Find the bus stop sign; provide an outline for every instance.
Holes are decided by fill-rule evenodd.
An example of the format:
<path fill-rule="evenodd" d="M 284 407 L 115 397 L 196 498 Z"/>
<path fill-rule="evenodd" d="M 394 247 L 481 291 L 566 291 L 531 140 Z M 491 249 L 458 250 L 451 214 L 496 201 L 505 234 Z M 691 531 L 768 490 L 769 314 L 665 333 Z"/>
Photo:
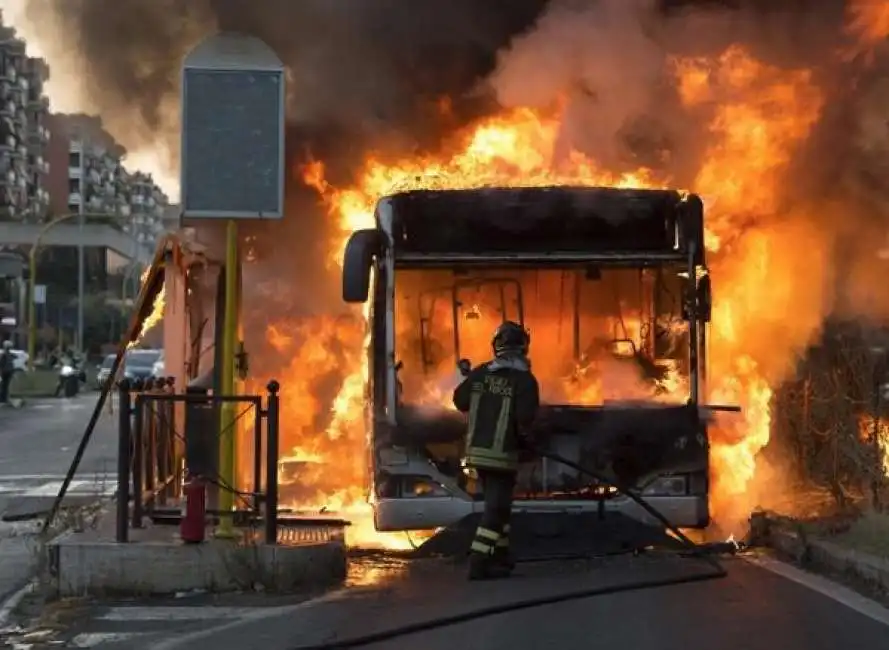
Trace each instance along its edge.
<path fill-rule="evenodd" d="M 181 193 L 184 218 L 215 218 L 278 219 L 283 216 L 285 163 L 284 156 L 285 86 L 284 66 L 275 53 L 261 40 L 239 34 L 221 33 L 204 40 L 189 53 L 183 65 L 181 144 Z"/>

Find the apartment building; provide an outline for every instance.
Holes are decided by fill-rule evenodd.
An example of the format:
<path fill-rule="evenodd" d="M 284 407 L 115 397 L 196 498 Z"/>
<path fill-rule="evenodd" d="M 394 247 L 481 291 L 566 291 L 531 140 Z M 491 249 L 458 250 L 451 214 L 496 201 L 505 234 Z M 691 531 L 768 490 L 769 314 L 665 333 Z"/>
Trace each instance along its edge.
<path fill-rule="evenodd" d="M 124 227 L 125 231 L 146 248 L 153 250 L 159 237 L 165 229 L 165 212 L 169 204 L 169 198 L 156 183 L 152 175 L 138 171 L 130 174 L 124 171 L 125 178 L 123 181 L 124 191 L 129 202 L 131 219 Z"/>
<path fill-rule="evenodd" d="M 163 214 L 169 200 L 151 175 L 138 171 L 130 171 L 125 166 L 125 149 L 105 130 L 99 117 L 78 114 L 72 115 L 53 114 L 50 118 L 52 135 L 49 182 L 52 214 L 84 214 L 87 221 L 93 220 L 113 225 L 133 241 L 132 250 L 153 250 L 156 241 L 163 229 Z M 127 254 L 129 249 L 117 251 Z"/>
<path fill-rule="evenodd" d="M 49 194 L 45 186 L 45 177 L 49 170 L 45 157 L 50 135 L 45 123 L 50 103 L 44 93 L 44 84 L 49 77 L 49 68 L 44 60 L 28 56 L 24 40 L 18 37 L 16 30 L 4 24 L 0 13 L 0 224 L 9 228 L 25 227 L 43 220 L 48 212 Z M 21 344 L 21 320 L 23 288 L 20 278 L 24 270 L 25 260 L 16 240 L 7 234 L 0 237 L 0 257 L 6 261 L 5 270 L 0 275 L 0 340 L 13 336 Z"/>
<path fill-rule="evenodd" d="M 49 68 L 44 60 L 27 56 L 26 45 L 13 28 L 3 25 L 0 13 L 0 219 L 27 222 L 40 221 L 48 214 L 49 194 L 45 186 L 45 178 L 49 171 L 46 155 L 50 135 L 47 126 L 49 103 L 44 93 L 44 85 L 49 77 Z"/>

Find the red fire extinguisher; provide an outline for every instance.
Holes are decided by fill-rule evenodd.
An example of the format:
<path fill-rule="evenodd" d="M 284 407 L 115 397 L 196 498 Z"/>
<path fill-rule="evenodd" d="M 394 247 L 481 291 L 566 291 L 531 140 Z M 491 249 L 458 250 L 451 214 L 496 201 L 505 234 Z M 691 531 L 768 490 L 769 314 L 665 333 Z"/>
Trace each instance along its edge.
<path fill-rule="evenodd" d="M 184 506 L 180 524 L 180 537 L 184 543 L 201 543 L 205 540 L 206 516 L 206 484 L 201 476 L 190 476 L 186 481 L 183 487 L 183 498 Z"/>

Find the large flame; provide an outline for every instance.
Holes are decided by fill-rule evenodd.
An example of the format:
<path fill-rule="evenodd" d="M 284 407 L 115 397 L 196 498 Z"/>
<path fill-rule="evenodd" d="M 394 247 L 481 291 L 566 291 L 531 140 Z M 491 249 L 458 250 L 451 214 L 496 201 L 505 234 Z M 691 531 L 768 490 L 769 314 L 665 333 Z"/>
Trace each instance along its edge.
<path fill-rule="evenodd" d="M 356 229 L 374 227 L 373 206 L 382 195 L 414 188 L 468 188 L 486 186 L 538 186 L 558 184 L 633 187 L 686 187 L 704 197 L 707 209 L 707 243 L 716 290 L 708 353 L 711 372 L 706 394 L 711 403 L 740 403 L 744 415 L 719 423 L 712 440 L 713 508 L 717 518 L 750 511 L 749 490 L 755 474 L 757 455 L 769 441 L 771 387 L 801 342 L 796 336 L 774 337 L 775 321 L 763 316 L 763 304 L 792 301 L 791 266 L 785 266 L 776 252 L 789 240 L 797 241 L 807 233 L 785 232 L 762 224 L 774 224 L 782 209 L 781 191 L 792 156 L 820 116 L 823 99 L 808 70 L 782 70 L 763 64 L 742 47 L 733 46 L 716 59 L 679 59 L 671 62 L 682 104 L 709 125 L 705 151 L 693 175 L 676 178 L 651 169 L 609 169 L 592 157 L 568 148 L 562 140 L 564 105 L 545 110 L 519 107 L 483 119 L 453 134 L 437 153 L 392 160 L 370 152 L 353 187 L 333 187 L 326 179 L 324 161 L 314 161 L 302 170 L 303 180 L 318 191 L 339 229 L 331 248 L 331 264 L 340 267 L 347 237 Z M 268 338 L 293 359 L 291 370 L 282 374 L 287 425 L 298 429 L 292 456 L 313 470 L 302 473 L 300 504 L 308 508 L 330 507 L 354 515 L 368 511 L 364 501 L 367 481 L 363 411 L 366 374 L 364 329 L 352 323 L 317 322 L 313 332 L 288 332 L 277 326 L 269 328 Z M 343 366 L 351 370 L 331 391 L 332 421 L 321 436 L 315 422 L 327 404 L 310 404 L 314 393 L 307 383 L 341 376 Z M 430 400 L 446 404 L 452 377 L 443 377 L 439 384 L 424 387 Z M 668 372 L 658 393 L 666 400 L 682 393 L 683 387 L 673 372 Z M 603 400 L 601 387 L 582 383 L 578 401 L 594 402 Z M 475 315 L 486 337 L 490 336 L 484 312 Z"/>
<path fill-rule="evenodd" d="M 165 287 L 162 287 L 153 299 L 151 310 L 141 324 L 140 329 L 135 338 L 127 344 L 127 348 L 131 349 L 139 345 L 149 331 L 161 322 L 163 317 L 166 291 Z M 140 277 L 140 282 L 143 287 L 150 273 L 151 268 L 146 268 L 142 273 Z"/>
<path fill-rule="evenodd" d="M 855 38 L 855 46 L 847 53 L 851 56 L 862 54 L 870 55 L 873 49 L 883 42 L 889 35 L 889 3 L 885 0 L 850 0 L 848 7 L 849 18 L 846 26 L 848 32 Z"/>

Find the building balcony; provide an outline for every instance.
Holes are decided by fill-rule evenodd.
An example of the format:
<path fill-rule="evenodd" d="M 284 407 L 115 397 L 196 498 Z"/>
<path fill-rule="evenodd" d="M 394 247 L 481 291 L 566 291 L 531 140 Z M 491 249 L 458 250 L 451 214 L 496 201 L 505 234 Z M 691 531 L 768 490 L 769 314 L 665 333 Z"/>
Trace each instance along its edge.
<path fill-rule="evenodd" d="M 31 143 L 42 146 L 48 144 L 50 140 L 50 132 L 46 127 L 38 126 L 39 127 L 29 129 L 28 134 L 28 138 Z"/>
<path fill-rule="evenodd" d="M 13 65 L 10 65 L 9 62 L 4 60 L 0 68 L 0 79 L 7 82 L 11 86 L 15 84 L 18 78 L 18 72 Z M 2 45 L 0 45 L 0 49 L 2 49 Z"/>
<path fill-rule="evenodd" d="M 33 94 L 28 97 L 28 104 L 30 109 L 35 110 L 48 111 L 50 103 L 49 98 L 45 95 L 40 95 L 34 96 Z"/>

